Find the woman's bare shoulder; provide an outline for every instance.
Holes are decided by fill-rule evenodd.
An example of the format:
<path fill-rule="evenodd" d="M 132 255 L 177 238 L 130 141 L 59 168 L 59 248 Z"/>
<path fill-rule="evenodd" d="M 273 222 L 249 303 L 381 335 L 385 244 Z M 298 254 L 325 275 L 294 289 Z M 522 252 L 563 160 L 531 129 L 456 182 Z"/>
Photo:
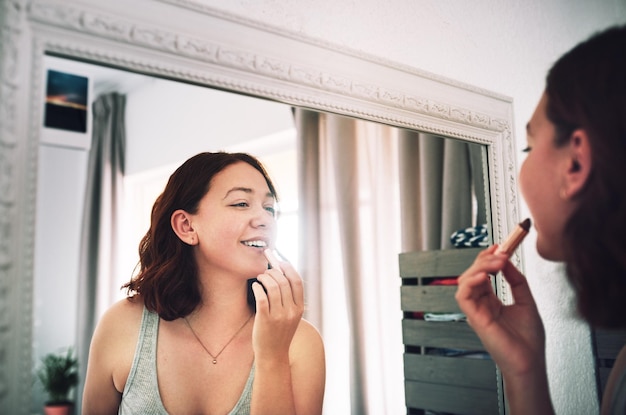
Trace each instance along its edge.
<path fill-rule="evenodd" d="M 297 355 L 300 351 L 307 350 L 306 354 L 312 350 L 317 350 L 323 354 L 323 348 L 324 350 L 323 341 L 321 335 L 315 326 L 305 319 L 301 319 L 293 339 L 292 344 L 296 349 L 295 351 L 293 346 L 292 349 Z"/>
<path fill-rule="evenodd" d="M 91 342 L 89 370 L 97 376 L 105 376 L 112 379 L 117 391 L 121 393 L 123 389 L 131 367 L 137 342 L 138 341 L 143 309 L 143 300 L 139 297 L 121 299 L 112 305 L 102 316 L 98 323 Z"/>
<path fill-rule="evenodd" d="M 97 346 L 102 345 L 105 349 L 112 350 L 117 350 L 121 347 L 127 348 L 132 345 L 134 351 L 134 344 L 138 336 L 144 304 L 141 298 L 136 296 L 122 299 L 113 304 L 102 316 L 98 321 L 92 342 Z"/>
<path fill-rule="evenodd" d="M 140 322 L 144 306 L 143 300 L 139 296 L 135 296 L 122 299 L 113 304 L 102 316 L 99 322 L 99 326 L 103 326 L 108 329 L 114 331 L 118 328 L 134 326 L 134 322 Z"/>

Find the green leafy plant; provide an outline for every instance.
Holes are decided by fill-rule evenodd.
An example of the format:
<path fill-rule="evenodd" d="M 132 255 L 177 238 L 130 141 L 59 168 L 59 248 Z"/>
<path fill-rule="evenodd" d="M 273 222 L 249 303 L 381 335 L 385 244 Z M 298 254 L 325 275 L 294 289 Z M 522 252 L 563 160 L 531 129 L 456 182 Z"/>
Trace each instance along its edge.
<path fill-rule="evenodd" d="M 37 376 L 41 383 L 49 398 L 46 402 L 47 405 L 69 404 L 73 403 L 69 396 L 70 390 L 78 384 L 78 360 L 73 354 L 73 349 L 69 347 L 66 354 L 59 353 L 59 354 L 52 353 L 48 354 L 42 358 L 42 364 L 37 372 Z"/>

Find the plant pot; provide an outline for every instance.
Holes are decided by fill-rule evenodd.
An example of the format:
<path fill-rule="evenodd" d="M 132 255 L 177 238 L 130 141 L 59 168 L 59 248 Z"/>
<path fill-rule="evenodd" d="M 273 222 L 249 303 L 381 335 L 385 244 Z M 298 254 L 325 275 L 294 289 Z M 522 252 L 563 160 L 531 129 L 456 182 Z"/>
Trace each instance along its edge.
<path fill-rule="evenodd" d="M 70 415 L 72 414 L 73 404 L 53 404 L 49 405 L 45 405 L 44 408 L 44 414 L 47 415 Z"/>

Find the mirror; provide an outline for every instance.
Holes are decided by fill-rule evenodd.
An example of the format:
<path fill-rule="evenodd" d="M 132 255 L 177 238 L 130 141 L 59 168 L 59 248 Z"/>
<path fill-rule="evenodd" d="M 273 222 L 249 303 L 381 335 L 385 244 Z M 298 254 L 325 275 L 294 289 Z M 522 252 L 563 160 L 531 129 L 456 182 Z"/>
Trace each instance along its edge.
<path fill-rule="evenodd" d="M 255 25 L 205 8 L 177 7 L 166 1 L 145 4 L 140 11 L 126 10 L 114 2 L 104 6 L 91 0 L 70 6 L 55 2 L 37 1 L 24 8 L 10 5 L 4 18 L 13 34 L 2 50 L 5 69 L 2 73 L 0 122 L 2 126 L 0 201 L 3 239 L 0 243 L 0 267 L 3 322 L 0 326 L 1 363 L 6 369 L 0 375 L 0 408 L 19 408 L 16 413 L 29 413 L 32 382 L 32 329 L 36 319 L 33 312 L 35 235 L 38 212 L 35 190 L 43 178 L 39 143 L 44 139 L 41 129 L 45 54 L 54 54 L 197 85 L 259 97 L 284 104 L 343 115 L 484 145 L 486 149 L 493 239 L 499 240 L 518 221 L 511 133 L 512 118 L 510 100 L 488 92 L 406 68 L 290 34 Z M 502 296 L 506 297 L 506 287 L 500 281 Z"/>

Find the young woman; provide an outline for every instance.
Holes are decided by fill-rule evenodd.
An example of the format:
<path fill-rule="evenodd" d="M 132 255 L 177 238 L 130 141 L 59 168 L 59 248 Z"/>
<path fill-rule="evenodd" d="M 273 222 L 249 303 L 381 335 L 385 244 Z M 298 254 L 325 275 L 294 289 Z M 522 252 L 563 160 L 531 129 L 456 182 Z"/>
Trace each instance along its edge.
<path fill-rule="evenodd" d="M 83 414 L 321 414 L 325 381 L 325 363 L 323 343 L 317 330 L 302 318 L 304 303 L 302 280 L 292 266 L 272 256 L 276 234 L 275 202 L 277 198 L 274 186 L 260 162 L 245 153 L 198 153 L 175 171 L 153 207 L 150 228 L 140 243 L 140 269 L 138 275 L 126 285 L 131 295 L 112 306 L 99 322 L 92 341 L 83 398 Z"/>
<path fill-rule="evenodd" d="M 520 188 L 530 211 L 537 234 L 537 251 L 545 259 L 565 262 L 567 275 L 575 291 L 579 313 L 593 327 L 626 328 L 626 185 L 626 37 L 626 26 L 607 29 L 575 47 L 558 60 L 548 73 L 545 91 L 527 127 L 528 153 L 519 173 Z M 546 368 L 544 328 L 525 278 L 494 245 L 479 254 L 473 265 L 460 276 L 456 298 L 463 312 L 503 373 L 505 392 L 512 414 L 550 414 L 554 412 L 549 394 Z M 626 346 L 620 352 L 608 381 L 602 401 L 602 414 L 626 414 Z M 505 307 L 493 293 L 488 276 L 500 271 L 510 284 L 516 304 Z"/>

